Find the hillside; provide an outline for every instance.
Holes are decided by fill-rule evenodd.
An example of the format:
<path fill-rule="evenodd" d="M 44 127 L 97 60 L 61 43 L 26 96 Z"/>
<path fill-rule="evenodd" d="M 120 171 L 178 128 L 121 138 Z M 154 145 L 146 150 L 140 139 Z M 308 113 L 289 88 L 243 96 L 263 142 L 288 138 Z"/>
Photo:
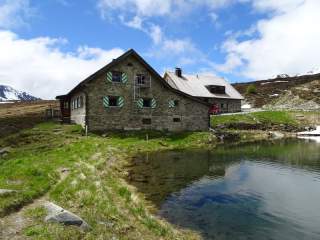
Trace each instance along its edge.
<path fill-rule="evenodd" d="M 59 105 L 58 101 L 49 101 L 39 100 L 37 101 L 29 101 L 10 103 L 4 103 L 0 104 L 0 138 L 8 135 L 9 134 L 17 132 L 23 129 L 30 128 L 36 124 L 45 121 L 45 109 L 54 109 L 59 110 Z"/>
<path fill-rule="evenodd" d="M 247 102 L 251 104 L 252 107 L 266 107 L 275 109 L 296 110 L 320 110 L 320 74 L 316 74 L 312 75 L 308 75 L 296 77 L 283 77 L 279 76 L 278 78 L 244 83 L 237 83 L 232 85 L 246 98 Z M 247 90 L 250 85 L 252 86 L 253 90 L 249 94 Z"/>
<path fill-rule="evenodd" d="M 0 102 L 5 101 L 12 101 L 10 100 L 19 101 L 29 101 L 40 100 L 40 99 L 29 94 L 25 92 L 19 91 L 9 86 L 4 85 L 0 85 Z"/>

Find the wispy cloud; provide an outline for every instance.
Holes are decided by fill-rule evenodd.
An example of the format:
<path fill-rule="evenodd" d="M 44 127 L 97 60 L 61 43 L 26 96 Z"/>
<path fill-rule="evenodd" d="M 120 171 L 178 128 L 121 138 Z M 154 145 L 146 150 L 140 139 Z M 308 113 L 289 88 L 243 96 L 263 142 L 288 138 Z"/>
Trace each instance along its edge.
<path fill-rule="evenodd" d="M 19 27 L 25 25 L 27 25 L 26 19 L 30 18 L 34 14 L 35 10 L 30 6 L 30 4 L 29 0 L 0 0 L 0 28 L 4 28 L 7 29 Z"/>

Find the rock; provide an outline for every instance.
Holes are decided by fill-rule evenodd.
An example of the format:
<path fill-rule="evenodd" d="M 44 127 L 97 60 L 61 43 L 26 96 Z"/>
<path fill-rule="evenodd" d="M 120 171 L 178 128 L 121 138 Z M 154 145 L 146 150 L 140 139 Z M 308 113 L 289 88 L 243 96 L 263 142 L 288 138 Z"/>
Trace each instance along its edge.
<path fill-rule="evenodd" d="M 59 171 L 61 171 L 61 173 L 65 173 L 70 171 L 70 169 L 68 168 L 63 168 Z"/>
<path fill-rule="evenodd" d="M 16 190 L 4 189 L 0 189 L 0 196 L 2 196 L 12 194 L 18 192 Z"/>
<path fill-rule="evenodd" d="M 272 131 L 271 131 L 268 133 L 269 137 L 270 137 L 274 139 L 280 139 L 284 137 L 284 134 L 280 132 Z"/>
<path fill-rule="evenodd" d="M 0 149 L 0 156 L 3 156 L 9 153 L 10 152 L 10 148 L 7 147 L 5 148 Z"/>
<path fill-rule="evenodd" d="M 49 202 L 48 202 L 44 204 L 44 206 L 48 213 L 48 214 L 45 219 L 46 222 L 53 222 L 63 224 L 69 226 L 67 225 L 72 225 L 80 227 L 83 231 L 87 231 L 91 229 L 91 228 L 83 219 L 76 215 L 64 209 L 53 203 Z"/>

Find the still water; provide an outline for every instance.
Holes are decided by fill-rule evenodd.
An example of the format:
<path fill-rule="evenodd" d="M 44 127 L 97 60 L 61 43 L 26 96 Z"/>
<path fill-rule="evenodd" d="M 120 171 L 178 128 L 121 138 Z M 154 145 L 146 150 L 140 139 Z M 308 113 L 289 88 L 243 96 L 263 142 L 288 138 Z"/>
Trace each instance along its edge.
<path fill-rule="evenodd" d="M 315 142 L 302 140 L 269 142 L 231 147 L 219 147 L 213 151 L 199 150 L 168 151 L 142 155 L 133 159 L 133 163 L 130 168 L 129 181 L 134 185 L 151 201 L 157 206 L 159 215 L 175 225 L 197 231 L 206 239 L 221 239 L 236 240 L 240 239 L 277 240 L 320 240 L 320 144 Z"/>

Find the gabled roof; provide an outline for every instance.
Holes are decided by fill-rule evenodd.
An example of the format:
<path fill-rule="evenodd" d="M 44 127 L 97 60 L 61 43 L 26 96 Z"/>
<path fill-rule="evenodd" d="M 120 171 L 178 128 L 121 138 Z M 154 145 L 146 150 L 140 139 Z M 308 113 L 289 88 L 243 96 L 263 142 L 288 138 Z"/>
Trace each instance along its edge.
<path fill-rule="evenodd" d="M 224 79 L 222 78 L 211 75 L 187 75 L 183 74 L 182 77 L 178 77 L 174 72 L 166 72 L 164 77 L 168 84 L 174 88 L 178 90 L 194 97 L 212 98 L 235 99 L 244 99 L 242 95 L 231 85 Z M 225 88 L 226 94 L 214 94 L 209 91 L 207 87 L 211 85 L 218 86 L 224 86 Z"/>
<path fill-rule="evenodd" d="M 173 92 L 177 94 L 182 95 L 205 105 L 209 104 L 205 102 L 191 96 L 186 93 L 177 90 L 168 84 L 151 66 L 133 49 L 130 49 L 122 55 L 116 59 L 115 59 L 105 66 L 81 82 L 74 88 L 71 91 L 65 95 L 61 95 L 56 97 L 57 99 L 61 99 L 66 98 L 70 95 L 76 92 L 84 87 L 90 82 L 100 75 L 105 74 L 109 71 L 109 69 L 115 66 L 127 58 L 131 56 L 133 56 L 147 69 L 153 74 L 154 74 L 159 81 L 168 89 Z"/>

